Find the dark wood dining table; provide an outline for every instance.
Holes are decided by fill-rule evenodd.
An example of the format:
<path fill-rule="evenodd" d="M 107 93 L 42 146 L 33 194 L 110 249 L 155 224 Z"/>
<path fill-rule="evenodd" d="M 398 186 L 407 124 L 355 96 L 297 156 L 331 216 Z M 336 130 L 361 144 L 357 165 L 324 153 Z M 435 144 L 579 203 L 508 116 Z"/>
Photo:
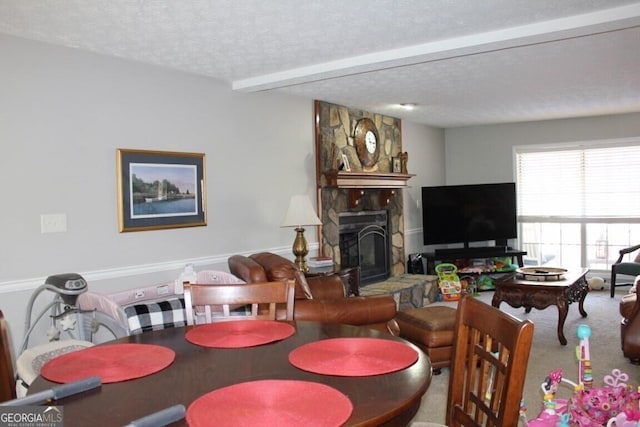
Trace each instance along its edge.
<path fill-rule="evenodd" d="M 99 388 L 59 400 L 54 403 L 63 406 L 65 427 L 80 426 L 122 426 L 151 413 L 180 403 L 187 407 L 197 398 L 214 390 L 242 382 L 269 379 L 312 381 L 330 386 L 345 394 L 353 403 L 353 411 L 345 426 L 403 426 L 408 424 L 417 411 L 431 380 L 431 364 L 427 355 L 414 345 L 398 337 L 362 327 L 306 321 L 291 322 L 296 330 L 293 336 L 280 341 L 253 347 L 230 349 L 205 348 L 188 342 L 184 337 L 190 327 L 172 328 L 125 337 L 109 343 L 135 343 L 161 345 L 173 349 L 176 355 L 174 362 L 162 371 L 137 379 L 103 385 Z M 382 375 L 355 377 L 322 375 L 300 370 L 288 361 L 289 353 L 302 345 L 320 340 L 339 337 L 372 337 L 403 342 L 415 349 L 419 355 L 417 362 L 402 370 Z M 57 384 L 38 376 L 31 387 L 29 393 L 45 390 Z M 171 425 L 187 425 L 185 419 Z"/>

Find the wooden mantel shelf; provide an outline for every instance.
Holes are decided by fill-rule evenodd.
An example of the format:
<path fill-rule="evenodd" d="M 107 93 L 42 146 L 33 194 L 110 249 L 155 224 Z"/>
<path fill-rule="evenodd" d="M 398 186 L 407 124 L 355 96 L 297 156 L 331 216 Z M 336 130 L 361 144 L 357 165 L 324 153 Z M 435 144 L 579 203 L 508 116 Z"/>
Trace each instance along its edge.
<path fill-rule="evenodd" d="M 407 188 L 408 186 L 407 181 L 416 174 L 387 173 L 367 172 L 355 172 L 333 171 L 328 171 L 323 173 L 327 180 L 327 187 L 347 188 L 368 189 L 372 189 L 376 188 L 381 189 L 386 188 L 390 189 Z"/>
<path fill-rule="evenodd" d="M 324 172 L 327 187 L 336 187 L 350 190 L 349 195 L 349 207 L 354 208 L 358 206 L 360 202 L 360 198 L 364 195 L 364 190 L 369 189 L 382 189 L 380 196 L 380 202 L 381 206 L 387 206 L 395 192 L 396 189 L 407 188 L 409 179 L 416 174 L 388 173 L 366 172 L 356 172 L 328 171 Z"/>

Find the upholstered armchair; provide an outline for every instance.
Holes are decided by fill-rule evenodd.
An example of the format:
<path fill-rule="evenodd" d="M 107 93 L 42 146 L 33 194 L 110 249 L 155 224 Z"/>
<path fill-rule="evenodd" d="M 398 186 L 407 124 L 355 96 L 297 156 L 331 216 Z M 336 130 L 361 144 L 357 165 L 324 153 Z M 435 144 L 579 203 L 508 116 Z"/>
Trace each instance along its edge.
<path fill-rule="evenodd" d="M 619 307 L 620 313 L 622 317 L 621 328 L 621 345 L 624 356 L 630 360 L 634 364 L 640 364 L 640 302 L 637 297 L 637 289 L 640 276 L 635 279 L 635 283 L 630 292 L 621 299 Z"/>
<path fill-rule="evenodd" d="M 249 283 L 294 279 L 296 285 L 294 311 L 294 320 L 316 321 L 357 325 L 392 333 L 397 335 L 399 330 L 395 321 L 396 307 L 395 301 L 391 295 L 360 297 L 362 296 L 347 297 L 343 283 L 339 276 L 335 274 L 325 276 L 307 277 L 301 272 L 293 262 L 279 255 L 267 252 L 263 252 L 249 256 L 235 255 L 228 259 L 229 270 L 232 274 Z M 279 313 L 276 317 L 281 318 L 283 313 Z"/>
<path fill-rule="evenodd" d="M 615 263 L 611 267 L 611 278 L 610 295 L 613 299 L 616 285 L 616 276 L 619 274 L 632 276 L 636 276 L 640 275 L 640 250 L 633 261 L 623 262 L 623 259 L 625 255 L 632 253 L 640 249 L 640 245 L 636 245 L 631 247 L 625 248 L 619 251 L 619 256 Z M 628 283 L 617 286 L 621 286 L 630 285 Z"/>

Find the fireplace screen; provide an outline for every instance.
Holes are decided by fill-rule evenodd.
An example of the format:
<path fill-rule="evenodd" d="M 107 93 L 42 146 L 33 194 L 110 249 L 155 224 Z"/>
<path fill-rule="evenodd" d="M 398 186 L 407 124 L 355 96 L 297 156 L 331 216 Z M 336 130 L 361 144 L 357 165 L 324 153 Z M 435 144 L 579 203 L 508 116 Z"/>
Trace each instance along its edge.
<path fill-rule="evenodd" d="M 384 280 L 390 276 L 390 254 L 388 234 L 387 211 L 347 212 L 339 214 L 339 236 L 342 268 L 360 266 L 360 281 L 361 285 Z"/>

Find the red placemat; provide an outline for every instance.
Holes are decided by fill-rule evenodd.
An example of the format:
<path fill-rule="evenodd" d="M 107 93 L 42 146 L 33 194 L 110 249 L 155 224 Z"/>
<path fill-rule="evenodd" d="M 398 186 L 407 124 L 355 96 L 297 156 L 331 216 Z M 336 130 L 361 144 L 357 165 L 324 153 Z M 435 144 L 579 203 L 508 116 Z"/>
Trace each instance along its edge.
<path fill-rule="evenodd" d="M 41 370 L 41 375 L 48 380 L 61 383 L 66 383 L 92 376 L 100 376 L 102 384 L 119 382 L 142 377 L 161 371 L 172 363 L 175 358 L 175 351 L 162 346 L 146 344 L 111 344 L 91 347 L 62 355 L 46 363 Z"/>
<path fill-rule="evenodd" d="M 349 418 L 353 410 L 353 405 L 347 396 L 335 389 L 326 385 L 312 382 L 288 380 L 261 380 L 236 384 L 213 391 L 195 400 L 187 409 L 186 418 L 188 425 L 192 427 L 207 426 L 225 427 L 230 426 L 310 426 L 319 427 L 342 426 Z"/>
<path fill-rule="evenodd" d="M 295 333 L 295 329 L 291 324 L 276 321 L 264 320 L 240 320 L 236 321 L 224 321 L 198 326 L 188 331 L 185 338 L 191 343 L 205 347 L 222 348 L 236 348 L 256 346 L 280 340 L 287 338 Z"/>
<path fill-rule="evenodd" d="M 289 355 L 290 363 L 303 370 L 325 375 L 348 376 L 367 376 L 384 374 L 404 369 L 417 361 L 418 353 L 412 348 L 400 342 L 385 339 L 367 338 L 336 338 L 318 341 L 306 344 L 292 351 Z"/>

